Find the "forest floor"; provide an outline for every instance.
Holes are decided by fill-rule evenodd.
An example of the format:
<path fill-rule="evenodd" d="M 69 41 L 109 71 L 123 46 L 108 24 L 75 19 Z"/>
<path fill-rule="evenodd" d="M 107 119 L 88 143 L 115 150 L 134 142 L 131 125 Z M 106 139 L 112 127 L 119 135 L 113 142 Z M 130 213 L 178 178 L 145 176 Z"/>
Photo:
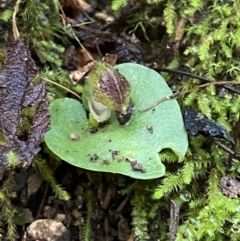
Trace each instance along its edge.
<path fill-rule="evenodd" d="M 239 154 L 226 145 L 237 143 L 237 139 L 232 139 L 224 126 L 212 121 L 200 112 L 188 112 L 190 118 L 182 129 L 187 140 L 186 128 L 194 136 L 201 132 L 207 140 L 199 138 L 195 144 L 193 154 L 189 156 L 185 163 L 176 161 L 176 156 L 169 154 L 168 165 L 169 173 L 174 173 L 172 181 L 163 191 L 161 202 L 149 196 L 163 183 L 161 178 L 144 181 L 117 174 L 90 171 L 73 166 L 57 157 L 48 149 L 43 137 L 49 126 L 50 117 L 46 103 L 47 98 L 51 104 L 58 97 L 67 97 L 77 100 L 81 99 L 84 84 L 95 60 L 105 60 L 109 54 L 117 58 L 117 64 L 126 63 L 137 63 L 155 70 L 167 78 L 167 83 L 171 89 L 177 91 L 180 85 L 187 82 L 190 78 L 194 79 L 183 92 L 188 93 L 198 88 L 207 87 L 211 80 L 191 74 L 189 68 L 181 63 L 183 30 L 187 22 L 194 20 L 181 17 L 177 21 L 175 32 L 170 40 L 165 21 L 158 22 L 164 11 L 154 4 L 149 5 L 141 1 L 132 1 L 116 12 L 111 9 L 112 1 L 84 0 L 61 0 L 55 17 L 53 12 L 55 1 L 32 5 L 33 0 L 26 0 L 21 3 L 17 14 L 10 14 L 8 19 L 6 9 L 16 9 L 16 1 L 10 0 L 0 4 L 0 14 L 5 11 L 5 22 L 0 15 L 0 56 L 1 69 L 0 74 L 0 128 L 0 153 L 2 157 L 0 168 L 5 170 L 0 176 L 0 205 L 2 213 L 1 221 L 3 221 L 0 240 L 43 241 L 94 241 L 175 240 L 179 222 L 179 206 L 173 200 L 182 198 L 184 218 L 191 212 L 197 215 L 194 207 L 203 208 L 206 203 L 209 187 L 207 174 L 218 169 L 216 190 L 220 179 L 224 195 L 236 198 L 240 185 L 237 180 L 232 180 L 233 194 L 228 191 L 229 180 L 224 172 L 228 173 L 231 161 L 220 160 L 222 169 L 218 168 L 218 162 L 212 160 L 211 151 L 218 156 L 227 154 L 239 158 Z M 177 72 L 165 69 L 171 62 L 173 70 L 176 55 L 179 67 Z M 34 18 L 31 14 L 37 5 L 42 12 Z M 26 160 L 17 165 L 13 151 L 17 153 L 21 160 Z M 188 207 L 191 194 L 196 196 L 192 207 Z M 225 90 L 236 91 L 231 85 L 223 83 Z M 144 131 L 152 135 L 153 129 L 147 125 Z M 25 108 L 31 104 L 37 106 L 38 111 Z M 118 153 L 109 149 L 113 160 Z M 88 135 L 94 135 L 98 129 L 92 128 Z M 10 20 L 16 20 L 19 33 Z M 213 137 L 225 139 L 223 143 L 216 141 Z M 210 95 L 205 94 L 203 108 Z M 95 162 L 98 156 L 94 155 L 88 158 Z M 182 193 L 174 194 L 181 185 Z M 77 140 L 79 136 L 71 135 L 71 140 Z M 52 76 L 54 85 L 46 80 Z M 15 168 L 6 168 L 6 162 Z M 15 40 L 19 34 L 23 41 Z M 39 85 L 32 86 L 32 79 Z M 187 39 L 184 44 L 188 45 L 191 40 Z M 35 119 L 30 123 L 34 111 Z M 57 24 L 51 25 L 52 18 Z M 193 161 L 200 162 L 195 167 Z M 218 149 L 214 152 L 211 145 Z M 193 103 L 192 96 L 188 104 Z M 219 104 L 219 110 L 225 106 Z M 48 34 L 55 36 L 48 39 Z M 188 233 L 197 231 L 193 228 Z M 34 79 L 38 70 L 38 77 Z M 193 187 L 192 180 L 197 187 Z"/>
<path fill-rule="evenodd" d="M 123 195 L 118 191 L 133 184 L 135 180 L 119 175 L 114 175 L 81 170 L 65 162 L 51 163 L 51 159 L 44 150 L 44 146 L 42 143 L 40 155 L 50 158 L 49 162 L 57 182 L 70 195 L 70 199 L 66 201 L 59 199 L 53 192 L 50 185 L 31 167 L 27 169 L 15 169 L 15 187 L 16 197 L 13 201 L 14 207 L 17 211 L 14 221 L 17 225 L 17 235 L 16 240 L 45 240 L 58 241 L 79 240 L 112 241 L 116 240 L 127 241 L 134 240 L 131 222 L 131 195 Z M 118 17 L 113 15 L 109 10 L 110 6 L 102 2 L 93 6 L 80 0 L 81 8 L 72 6 L 70 1 L 64 5 L 59 15 L 64 26 L 71 24 L 74 30 L 76 39 L 69 43 L 64 53 L 60 55 L 63 63 L 61 67 L 68 72 L 73 85 L 84 82 L 84 78 L 90 67 L 89 63 L 93 60 L 100 60 L 108 53 L 117 55 L 118 59 L 117 63 L 135 62 L 148 66 L 153 64 L 160 54 L 163 59 L 163 53 L 168 57 L 168 46 L 159 46 L 158 41 L 163 31 L 163 27 L 144 33 L 141 27 L 131 33 L 129 26 L 132 15 L 141 9 L 141 3 L 134 6 L 127 5 Z M 38 66 L 39 61 L 35 53 L 31 53 Z M 8 46 L 7 42 L 1 45 Z M 81 41 L 80 47 L 77 39 Z M 151 43 L 147 38 L 151 37 Z M 3 231 L 3 236 L 7 235 Z"/>

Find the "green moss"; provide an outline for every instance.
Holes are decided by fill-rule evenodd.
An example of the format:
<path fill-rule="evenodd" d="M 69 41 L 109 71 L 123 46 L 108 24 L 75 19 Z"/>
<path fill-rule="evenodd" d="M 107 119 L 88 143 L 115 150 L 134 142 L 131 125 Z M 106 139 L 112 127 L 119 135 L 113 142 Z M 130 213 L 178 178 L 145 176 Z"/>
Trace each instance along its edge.
<path fill-rule="evenodd" d="M 14 216 L 16 212 L 16 210 L 12 203 L 12 200 L 16 197 L 16 193 L 13 191 L 16 184 L 14 178 L 14 171 L 11 170 L 6 173 L 5 172 L 4 179 L 2 185 L 0 189 L 0 210 L 1 214 L 0 221 L 1 230 L 0 228 L 1 236 L 4 232 L 5 234 L 6 241 L 7 240 L 13 241 L 16 240 L 17 234 L 17 228 L 15 223 L 14 222 Z M 6 232 L 5 233 L 3 228 L 3 224 L 7 226 Z"/>
<path fill-rule="evenodd" d="M 166 177 L 152 186 L 153 196 L 162 205 L 170 203 L 170 199 L 181 201 L 180 224 L 176 240 L 238 240 L 237 236 L 239 217 L 238 207 L 240 203 L 238 199 L 230 199 L 222 194 L 220 186 L 220 178 L 229 174 L 234 178 L 239 175 L 239 162 L 235 160 L 227 153 L 201 135 L 190 141 L 189 149 L 184 161 L 180 163 L 168 152 L 161 153 L 161 159 L 165 159 L 167 173 Z M 174 41 L 178 22 L 182 17 L 187 19 L 180 47 L 174 54 L 164 62 L 164 55 L 158 63 L 161 68 L 163 64 L 172 69 L 180 68 L 180 64 L 186 66 L 194 73 L 217 81 L 226 80 L 240 80 L 240 63 L 238 53 L 240 42 L 239 1 L 231 1 L 220 2 L 216 0 L 211 2 L 200 0 L 149 0 L 144 3 L 154 6 L 155 10 L 163 13 L 159 23 L 165 25 L 165 36 L 162 41 L 166 41 L 165 37 L 168 35 L 167 43 Z M 191 106 L 196 109 L 200 109 L 204 114 L 218 122 L 225 125 L 232 135 L 237 128 L 239 120 L 240 96 L 228 90 L 222 98 L 218 96 L 219 88 L 213 85 L 190 92 L 179 100 L 183 109 L 187 106 Z M 174 83 L 174 88 L 188 90 L 200 84 L 200 80 L 192 79 L 184 80 L 180 84 Z M 127 4 L 125 0 L 115 0 L 112 5 L 113 9 L 118 9 Z M 169 240 L 162 234 L 168 232 L 168 224 L 159 229 L 161 240 Z M 227 173 L 225 160 L 230 158 L 234 161 L 233 168 Z M 150 23 L 155 16 L 146 10 L 137 15 L 148 15 Z M 148 210 L 148 204 L 139 204 L 142 209 Z M 186 192 L 190 198 L 187 202 L 183 197 Z M 170 81 L 173 76 L 168 74 L 166 78 Z M 237 141 L 236 150 L 240 147 Z M 165 47 L 165 42 L 161 43 L 160 39 L 159 45 L 163 44 Z M 144 221 L 149 222 L 146 216 Z M 170 217 L 166 221 L 170 223 Z M 230 144 L 223 141 L 227 146 Z"/>

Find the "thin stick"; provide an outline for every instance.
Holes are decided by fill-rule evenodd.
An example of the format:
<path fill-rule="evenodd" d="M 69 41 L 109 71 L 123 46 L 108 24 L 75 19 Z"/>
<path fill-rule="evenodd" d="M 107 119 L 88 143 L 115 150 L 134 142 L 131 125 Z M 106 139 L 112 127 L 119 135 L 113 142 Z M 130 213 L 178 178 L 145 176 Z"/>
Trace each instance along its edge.
<path fill-rule="evenodd" d="M 158 100 L 151 105 L 143 109 L 139 110 L 141 112 L 145 112 L 155 107 L 161 103 L 166 100 L 172 99 L 176 97 L 182 96 L 188 93 L 198 90 L 198 89 L 206 87 L 212 85 L 217 85 L 232 84 L 239 85 L 240 83 L 240 82 L 236 81 L 217 81 L 219 82 L 213 81 L 214 82 L 210 82 L 200 85 L 199 85 L 189 90 L 183 91 L 179 93 L 178 91 L 176 96 L 176 93 L 169 96 L 166 96 Z"/>
<path fill-rule="evenodd" d="M 18 12 L 19 8 L 19 7 L 21 0 L 17 0 L 16 5 L 15 4 L 12 20 L 12 28 L 14 39 L 16 39 L 20 37 L 16 22 L 16 16 Z"/>
<path fill-rule="evenodd" d="M 202 88 L 212 85 L 224 85 L 224 88 L 226 88 L 225 84 L 230 84 L 239 85 L 240 83 L 240 82 L 236 81 L 212 81 L 214 82 L 209 82 L 195 87 L 189 90 L 183 91 L 181 92 L 179 96 L 181 96 L 196 90 L 200 88 Z"/>
<path fill-rule="evenodd" d="M 81 43 L 79 39 L 77 37 L 72 27 L 70 27 L 72 33 L 74 37 L 80 46 L 87 54 L 89 58 L 93 61 L 94 61 L 93 57 L 91 55 Z M 66 17 L 66 16 L 64 12 L 60 3 L 59 2 L 59 7 L 61 12 L 64 19 L 65 21 Z"/>
<path fill-rule="evenodd" d="M 120 213 L 126 204 L 129 199 L 129 195 L 128 194 L 120 204 L 116 210 L 116 212 Z"/>
<path fill-rule="evenodd" d="M 38 77 L 40 78 L 57 86 L 69 92 L 75 96 L 79 99 L 81 100 L 82 98 L 77 94 L 66 87 L 59 84 L 53 81 L 43 77 L 39 76 Z"/>
<path fill-rule="evenodd" d="M 175 73 L 187 76 L 198 79 L 204 82 L 215 82 L 214 80 L 208 79 L 208 78 L 197 75 L 190 72 L 187 72 L 179 70 L 174 70 L 165 68 L 161 68 L 155 67 L 153 69 L 159 72 L 162 72 Z M 232 88 L 232 87 L 225 85 L 223 87 L 229 90 L 238 94 L 240 94 L 240 91 Z M 225 83 L 228 84 L 228 83 L 229 82 Z"/>
<path fill-rule="evenodd" d="M 40 204 L 37 211 L 37 215 L 35 216 L 35 220 L 39 219 L 41 216 L 41 215 L 46 199 L 49 186 L 49 183 L 46 183 L 43 195 L 42 195 Z"/>
<path fill-rule="evenodd" d="M 175 98 L 179 95 L 180 95 L 180 91 L 176 91 L 176 93 L 171 94 L 173 95 L 166 96 L 158 100 L 151 105 L 143 109 L 139 110 L 139 112 L 145 112 L 155 107 L 164 101 L 167 100 Z"/>
<path fill-rule="evenodd" d="M 219 141 L 215 140 L 213 140 L 214 143 L 223 150 L 232 155 L 237 159 L 240 160 L 240 153 L 238 152 L 236 152 L 225 145 Z"/>
<path fill-rule="evenodd" d="M 74 37 L 83 50 L 87 53 L 88 57 L 93 61 L 94 61 L 94 59 L 91 55 L 81 43 L 79 39 L 77 37 L 73 29 L 71 28 L 72 33 Z"/>

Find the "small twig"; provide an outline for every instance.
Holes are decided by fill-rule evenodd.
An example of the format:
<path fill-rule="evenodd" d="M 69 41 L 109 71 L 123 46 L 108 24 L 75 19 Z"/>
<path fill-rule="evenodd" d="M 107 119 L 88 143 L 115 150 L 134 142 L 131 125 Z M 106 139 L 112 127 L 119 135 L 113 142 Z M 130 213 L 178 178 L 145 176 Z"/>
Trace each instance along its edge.
<path fill-rule="evenodd" d="M 101 204 L 101 205 L 103 209 L 107 209 L 112 197 L 113 197 L 114 194 L 116 190 L 117 189 L 113 186 L 109 186 L 107 189 L 107 191 L 104 199 L 102 203 Z"/>
<path fill-rule="evenodd" d="M 167 100 L 176 98 L 180 93 L 180 91 L 177 91 L 171 95 L 167 96 L 164 97 L 158 100 L 151 105 L 143 109 L 139 110 L 139 112 L 145 112 L 155 107 L 164 101 Z"/>
<path fill-rule="evenodd" d="M 179 94 L 176 96 L 173 95 L 175 94 L 168 96 L 166 96 L 158 100 L 151 105 L 143 109 L 139 110 L 140 112 L 144 112 L 149 110 L 155 107 L 161 103 L 166 100 L 172 99 L 176 97 L 182 96 L 188 93 L 198 90 L 198 89 L 206 87 L 212 85 L 218 85 L 231 84 L 240 85 L 240 82 L 236 81 L 217 81 L 219 82 L 212 81 L 214 82 L 210 82 L 200 85 L 199 85 L 189 90 L 183 91 L 179 93 L 177 92 L 175 92 Z"/>
<path fill-rule="evenodd" d="M 83 50 L 87 53 L 88 57 L 93 61 L 94 61 L 94 59 L 91 55 L 81 43 L 79 39 L 77 37 L 73 29 L 71 28 L 72 33 L 74 37 Z"/>
<path fill-rule="evenodd" d="M 104 219 L 104 231 L 106 236 L 110 235 L 109 234 L 109 231 L 110 227 L 109 226 L 109 222 L 106 216 Z"/>
<path fill-rule="evenodd" d="M 159 71 L 159 72 L 163 72 L 174 73 L 183 75 L 198 79 L 205 82 L 215 82 L 214 80 L 208 79 L 208 78 L 197 75 L 190 72 L 187 72 L 179 70 L 175 70 L 164 68 L 153 67 L 153 69 Z M 240 94 L 240 91 L 233 88 L 227 85 L 223 85 L 223 87 L 229 90 L 238 94 Z M 226 84 L 229 84 L 229 81 L 226 81 Z"/>
<path fill-rule="evenodd" d="M 19 7 L 21 0 L 17 0 L 16 5 L 15 4 L 12 20 L 12 28 L 14 39 L 16 39 L 20 37 L 16 22 L 16 16 L 18 12 L 19 8 Z"/>
<path fill-rule="evenodd" d="M 96 43 L 95 44 L 98 54 L 102 60 L 103 56 L 103 55 L 99 47 L 99 43 L 98 45 L 97 40 L 96 38 Z"/>
<path fill-rule="evenodd" d="M 236 159 L 240 160 L 240 153 L 236 152 L 225 145 L 219 141 L 218 141 L 214 139 L 213 142 L 219 147 L 223 150 L 235 157 Z"/>
<path fill-rule="evenodd" d="M 213 82 L 209 82 L 195 87 L 189 90 L 183 91 L 181 92 L 179 96 L 181 96 L 196 90 L 200 88 L 202 88 L 212 85 L 223 85 L 225 89 L 226 88 L 230 86 L 225 86 L 225 84 L 230 84 L 239 85 L 240 83 L 240 82 L 236 81 L 211 81 Z M 234 91 L 237 93 L 237 90 Z M 240 92 L 239 93 L 240 95 Z"/>
<path fill-rule="evenodd" d="M 184 32 L 184 28 L 187 22 L 187 18 L 183 17 L 181 17 L 178 22 L 177 25 L 175 33 L 174 43 L 173 48 L 176 53 L 178 51 L 180 46 L 180 42 L 182 39 Z"/>
<path fill-rule="evenodd" d="M 120 204 L 116 210 L 116 212 L 120 213 L 126 204 L 129 199 L 129 195 L 128 194 Z"/>
<path fill-rule="evenodd" d="M 39 219 L 41 216 L 41 214 L 43 207 L 44 206 L 47 194 L 49 185 L 49 183 L 46 183 L 46 184 L 43 195 L 41 199 L 41 201 L 37 211 L 37 215 L 35 216 L 35 220 Z"/>
<path fill-rule="evenodd" d="M 179 223 L 179 219 L 180 205 L 173 200 L 171 200 L 170 218 L 169 233 L 169 240 L 171 241 L 175 241 L 177 236 L 177 232 Z"/>
<path fill-rule="evenodd" d="M 69 92 L 75 96 L 79 99 L 81 100 L 82 98 L 74 92 L 69 89 L 68 88 L 57 83 L 53 81 L 46 78 L 42 77 L 38 75 L 38 77 L 46 81 L 47 82 L 49 82 L 65 90 Z"/>
<path fill-rule="evenodd" d="M 72 33 L 74 37 L 80 46 L 86 53 L 91 60 L 94 61 L 93 57 L 91 55 L 81 43 L 79 39 L 77 37 L 72 27 L 70 27 Z M 59 2 L 59 7 L 62 14 L 62 19 L 64 19 L 66 21 L 67 18 L 63 10 L 61 5 L 60 4 Z"/>

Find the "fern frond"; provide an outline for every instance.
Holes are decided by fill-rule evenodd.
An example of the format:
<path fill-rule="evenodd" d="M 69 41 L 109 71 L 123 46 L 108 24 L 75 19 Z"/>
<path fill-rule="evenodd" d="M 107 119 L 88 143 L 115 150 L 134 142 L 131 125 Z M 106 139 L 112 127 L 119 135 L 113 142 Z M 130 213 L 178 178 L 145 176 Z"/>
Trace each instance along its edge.
<path fill-rule="evenodd" d="M 135 240 L 140 241 L 145 240 L 149 240 L 147 223 L 148 225 L 147 217 L 147 213 L 145 200 L 145 196 L 141 193 L 139 188 L 135 190 L 135 194 L 131 201 L 131 203 L 133 210 L 131 215 L 132 217 L 132 223 L 134 234 Z"/>
<path fill-rule="evenodd" d="M 38 157 L 34 159 L 34 164 L 36 168 L 39 172 L 43 179 L 49 183 L 52 189 L 60 199 L 68 201 L 70 198 L 69 194 L 58 184 L 57 183 L 53 175 L 53 171 L 49 168 L 45 160 L 42 159 Z"/>
<path fill-rule="evenodd" d="M 201 10 L 204 4 L 204 2 L 200 0 L 190 0 L 189 2 L 189 6 L 187 6 L 184 10 L 184 14 L 187 16 L 193 16 L 197 11 Z"/>
<path fill-rule="evenodd" d="M 159 186 L 155 191 L 153 195 L 154 200 L 155 199 L 159 199 L 163 197 L 164 195 L 169 193 L 173 191 L 176 191 L 182 188 L 183 186 L 183 182 L 181 178 L 181 174 L 180 171 L 176 174 L 167 173 L 165 178 L 163 181 L 162 185 Z"/>
<path fill-rule="evenodd" d="M 182 177 L 184 184 L 190 184 L 192 180 L 192 179 L 194 176 L 194 166 L 193 162 L 186 162 L 184 165 L 183 169 L 181 170 L 182 174 Z"/>
<path fill-rule="evenodd" d="M 216 169 L 212 169 L 210 175 L 209 180 L 208 184 L 209 182 L 208 193 L 208 197 L 209 199 L 213 199 L 220 193 L 219 188 L 219 184 L 220 182 L 217 170 Z"/>
<path fill-rule="evenodd" d="M 20 162 L 20 161 L 17 156 L 13 151 L 10 151 L 7 156 L 7 158 L 8 166 L 14 168 L 21 163 Z"/>
<path fill-rule="evenodd" d="M 168 149 L 166 149 L 162 150 L 159 154 L 159 156 L 162 162 L 167 163 L 173 163 L 177 161 L 178 161 L 179 158 L 178 157 L 174 152 Z"/>
<path fill-rule="evenodd" d="M 119 193 L 122 195 L 127 195 L 131 193 L 137 186 L 138 185 L 138 181 L 136 181 L 134 182 L 126 187 L 126 188 L 120 190 Z"/>
<path fill-rule="evenodd" d="M 1 215 L 0 219 L 2 223 L 3 221 L 7 226 L 6 239 L 11 241 L 15 241 L 17 236 L 17 229 L 16 225 L 14 221 L 14 216 L 16 212 L 15 208 L 12 204 L 12 199 L 16 198 L 16 193 L 13 191 L 16 184 L 14 178 L 14 173 L 12 170 L 8 172 L 8 177 L 4 180 L 3 185 L 0 190 L 1 194 L 2 193 L 0 201 L 0 207 Z"/>
<path fill-rule="evenodd" d="M 212 112 L 210 107 L 211 105 L 211 98 L 209 98 L 209 95 L 201 93 L 201 94 L 198 95 L 198 99 L 197 100 L 199 109 L 207 116 L 210 118 L 211 118 L 211 114 Z"/>
<path fill-rule="evenodd" d="M 174 32 L 175 27 L 174 24 L 176 20 L 176 12 L 174 2 L 173 0 L 168 0 L 165 8 L 163 13 L 164 15 L 164 19 L 166 22 L 167 33 L 171 36 Z"/>
<path fill-rule="evenodd" d="M 150 4 L 155 4 L 163 2 L 165 0 L 148 0 L 146 1 Z"/>
<path fill-rule="evenodd" d="M 13 12 L 13 10 L 12 9 L 8 9 L 6 10 L 0 14 L 0 20 L 4 21 L 5 22 L 9 21 L 11 19 Z"/>
<path fill-rule="evenodd" d="M 179 56 L 174 56 L 174 59 L 168 64 L 167 68 L 170 69 L 177 69 L 179 67 L 180 61 Z"/>
<path fill-rule="evenodd" d="M 86 198 L 87 208 L 87 216 L 84 223 L 83 230 L 83 236 L 84 236 L 83 240 L 86 241 L 90 241 L 92 236 L 93 231 L 92 228 L 91 222 L 93 210 L 93 194 L 92 190 L 87 190 L 86 193 L 85 200 Z"/>
<path fill-rule="evenodd" d="M 120 10 L 119 9 L 127 4 L 128 0 L 113 0 L 112 5 L 112 9 L 116 11 L 116 10 Z"/>
<path fill-rule="evenodd" d="M 59 53 L 63 53 L 64 51 L 64 47 L 58 44 L 57 44 L 51 40 L 47 41 L 43 40 L 42 41 L 38 41 L 35 45 L 35 49 L 38 56 L 41 62 L 44 63 L 48 62 L 53 63 L 58 67 L 60 67 L 62 64 L 62 60 L 59 56 Z"/>

